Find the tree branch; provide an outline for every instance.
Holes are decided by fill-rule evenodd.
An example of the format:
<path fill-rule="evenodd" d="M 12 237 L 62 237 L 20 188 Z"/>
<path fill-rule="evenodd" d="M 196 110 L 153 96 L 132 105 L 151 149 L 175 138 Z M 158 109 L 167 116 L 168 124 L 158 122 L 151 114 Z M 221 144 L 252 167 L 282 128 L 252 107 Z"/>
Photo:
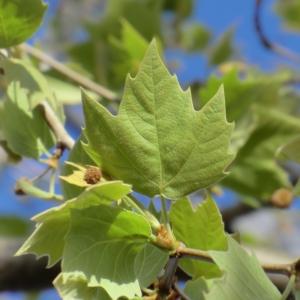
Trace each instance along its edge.
<path fill-rule="evenodd" d="M 23 44 L 19 46 L 22 51 L 31 55 L 40 61 L 51 67 L 68 78 L 77 83 L 81 86 L 88 89 L 93 92 L 109 100 L 115 101 L 119 98 L 117 94 L 106 88 L 81 75 L 70 68 L 59 62 L 46 54 L 42 51 L 27 44 Z"/>
<path fill-rule="evenodd" d="M 264 47 L 266 49 L 276 54 L 294 62 L 300 63 L 300 56 L 299 56 L 293 52 L 286 48 L 280 45 L 274 43 L 270 41 L 270 40 L 265 34 L 262 27 L 261 13 L 263 0 L 255 0 L 254 19 L 254 23 L 256 31 L 257 34 L 261 43 Z"/>
<path fill-rule="evenodd" d="M 298 271 L 299 267 L 299 262 L 297 261 L 290 264 L 273 264 L 261 263 L 261 267 L 265 270 L 265 272 L 273 274 L 280 274 L 289 277 L 296 273 Z M 205 251 L 189 248 L 182 246 L 180 246 L 177 250 L 177 254 L 181 256 L 182 257 L 188 257 L 199 260 L 213 263 L 213 260 L 211 256 Z"/>
<path fill-rule="evenodd" d="M 72 149 L 75 143 L 73 139 L 67 132 L 61 122 L 53 111 L 49 104 L 45 101 L 44 101 L 39 104 L 39 105 L 42 109 L 44 114 L 44 117 L 48 125 L 51 129 L 56 137 L 59 144 L 63 146 L 63 148 L 66 148 L 70 150 Z"/>

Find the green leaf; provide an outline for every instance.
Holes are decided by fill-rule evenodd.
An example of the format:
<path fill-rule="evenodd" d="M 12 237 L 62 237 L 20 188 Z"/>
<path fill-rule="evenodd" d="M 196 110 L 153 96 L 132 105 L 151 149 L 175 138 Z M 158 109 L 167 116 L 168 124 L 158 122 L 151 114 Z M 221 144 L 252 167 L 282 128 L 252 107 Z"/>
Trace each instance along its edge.
<path fill-rule="evenodd" d="M 233 126 L 226 121 L 224 96 L 222 88 L 201 111 L 194 111 L 190 91 L 182 91 L 176 78 L 170 75 L 160 58 L 154 41 L 150 46 L 135 79 L 128 77 L 126 83 L 125 92 L 118 116 L 114 116 L 100 104 L 83 94 L 83 102 L 86 126 L 85 131 L 90 147 L 102 157 L 106 158 L 102 163 L 102 169 L 109 174 L 133 185 L 134 190 L 150 196 L 159 194 L 171 199 L 176 199 L 214 183 L 224 177 L 224 170 L 234 157 L 228 151 L 231 132 Z"/>
<path fill-rule="evenodd" d="M 112 300 L 107 294 L 103 288 L 97 287 L 88 287 L 88 283 L 86 279 L 83 274 L 73 273 L 60 273 L 53 283 L 58 292 L 60 296 L 63 300 Z"/>
<path fill-rule="evenodd" d="M 297 118 L 272 109 L 267 110 L 263 107 L 257 107 L 256 114 L 258 118 L 257 127 L 252 133 L 245 144 L 239 151 L 229 176 L 223 180 L 223 184 L 244 195 L 251 196 L 263 201 L 268 201 L 273 193 L 280 188 L 291 188 L 287 173 L 276 161 L 276 156 L 277 150 L 281 145 L 290 141 L 299 134 L 300 122 Z"/>
<path fill-rule="evenodd" d="M 52 266 L 60 260 L 62 256 L 64 245 L 64 238 L 68 230 L 69 226 L 68 222 L 66 220 L 66 215 L 58 215 L 44 222 L 37 224 L 35 231 L 32 234 L 25 242 L 19 250 L 17 251 L 16 256 L 18 256 L 31 253 L 36 255 L 37 257 L 48 256 L 48 267 Z"/>
<path fill-rule="evenodd" d="M 117 181 L 112 181 L 103 183 L 90 187 L 77 198 L 67 201 L 63 204 L 57 207 L 52 208 L 34 217 L 33 220 L 38 223 L 36 229 L 19 250 L 16 255 L 22 255 L 28 253 L 33 253 L 40 257 L 47 255 L 49 258 L 48 265 L 52 265 L 62 258 L 63 250 L 65 244 L 64 239 L 68 231 L 70 223 L 70 209 L 84 209 L 92 206 L 96 206 L 103 203 L 108 204 L 121 198 L 128 194 L 131 190 L 129 186 Z"/>
<path fill-rule="evenodd" d="M 238 71 L 234 68 L 221 77 L 211 76 L 205 86 L 200 91 L 201 104 L 203 105 L 208 102 L 215 93 L 221 84 L 223 83 L 226 97 L 226 106 L 227 116 L 230 121 L 238 121 L 251 111 L 250 109 L 256 104 L 261 104 L 267 107 L 274 108 L 274 105 L 278 105 L 280 97 L 279 96 L 280 88 L 283 82 L 288 79 L 287 74 L 282 74 L 275 76 L 270 76 L 270 74 L 253 74 L 249 72 L 246 73 L 242 80 Z"/>
<path fill-rule="evenodd" d="M 168 252 L 161 249 L 155 246 L 150 244 L 146 244 L 144 248 L 139 252 L 135 260 L 134 269 L 135 269 L 135 273 L 137 277 L 141 288 L 147 288 L 151 284 L 157 279 L 157 275 L 161 272 L 163 268 L 166 264 L 169 258 Z"/>
<path fill-rule="evenodd" d="M 233 45 L 234 30 L 235 29 L 231 28 L 222 35 L 212 48 L 209 53 L 209 60 L 210 64 L 214 65 L 218 65 L 224 62 L 229 59 L 232 55 L 234 50 L 232 43 Z"/>
<path fill-rule="evenodd" d="M 113 300 L 123 296 L 128 298 L 141 295 L 139 284 L 135 270 L 135 261 L 138 254 L 147 243 L 151 233 L 151 229 L 149 224 L 145 218 L 132 212 L 123 210 L 119 208 L 102 205 L 101 206 L 89 208 L 82 210 L 72 210 L 71 215 L 71 225 L 70 230 L 66 238 L 66 244 L 63 257 L 62 268 L 63 272 L 73 272 L 78 271 L 83 272 L 88 280 L 88 286 L 103 287 Z"/>
<path fill-rule="evenodd" d="M 41 102 L 45 100 L 47 101 L 58 117 L 63 123 L 64 117 L 63 107 L 57 100 L 54 96 L 46 77 L 33 65 L 27 61 L 12 58 L 10 59 L 0 60 L 0 66 L 4 71 L 4 75 L 0 77 L 1 81 L 3 81 L 4 86 L 9 86 L 12 82 L 16 81 L 20 82 L 21 87 L 27 91 L 28 95 L 28 102 L 30 102 L 30 107 L 34 108 Z"/>
<path fill-rule="evenodd" d="M 225 250 L 227 247 L 227 238 L 225 234 L 221 215 L 215 202 L 209 197 L 194 209 L 193 208 L 189 200 L 185 198 L 173 203 L 170 213 L 170 219 L 175 236 L 177 240 L 183 242 L 188 247 L 203 250 Z M 221 274 L 219 269 L 214 265 L 210 263 L 198 261 L 190 259 L 181 259 L 180 263 L 180 267 L 191 276 L 194 278 L 202 276 L 213 277 Z"/>
<path fill-rule="evenodd" d="M 64 80 L 51 76 L 48 75 L 46 76 L 48 84 L 54 92 L 55 96 L 57 99 L 59 103 L 66 105 L 73 105 L 80 104 L 81 102 L 81 94 L 80 87 L 74 85 Z M 94 93 L 89 91 L 90 96 L 95 98 L 98 96 Z"/>
<path fill-rule="evenodd" d="M 186 26 L 180 34 L 181 35 L 180 39 L 180 43 L 183 48 L 188 51 L 192 51 L 203 50 L 208 44 L 211 37 L 211 33 L 202 25 L 198 23 L 193 23 Z"/>
<path fill-rule="evenodd" d="M 7 140 L 8 146 L 12 151 L 20 155 L 31 157 L 37 159 L 55 144 L 54 138 L 47 124 L 42 115 L 42 112 L 37 109 L 37 105 L 43 101 L 47 101 L 61 122 L 64 123 L 64 118 L 63 107 L 56 100 L 51 91 L 45 78 L 34 66 L 27 62 L 16 59 L 0 60 L 0 66 L 4 71 L 4 75 L 0 76 L 1 84 L 8 87 L 6 92 L 8 98 L 5 102 L 3 114 L 3 132 L 4 136 Z M 17 115 L 20 123 L 13 122 Z"/>
<path fill-rule="evenodd" d="M 215 262 L 224 272 L 224 276 L 220 279 L 213 280 L 208 293 L 205 297 L 205 300 L 214 300 L 218 299 L 227 300 L 251 300 L 255 299 L 266 300 L 280 300 L 281 296 L 279 292 L 267 276 L 254 255 L 250 255 L 235 241 L 229 237 L 228 240 L 228 251 L 224 252 L 220 251 L 210 251 L 210 254 Z"/>
<path fill-rule="evenodd" d="M 33 35 L 40 25 L 42 21 L 43 16 L 47 8 L 47 6 L 43 1 L 39 0 L 26 0 L 26 2 L 23 0 L 16 0 L 12 1 L 8 0 L 0 0 L 0 48 L 6 48 L 10 47 L 15 46 L 23 42 Z"/>
<path fill-rule="evenodd" d="M 44 119 L 41 111 L 37 109 L 33 109 L 30 102 L 28 100 L 28 91 L 22 88 L 19 82 L 12 82 L 7 89 L 7 98 L 4 104 L 3 121 L 3 126 L 4 134 L 8 144 L 9 148 L 19 155 L 25 156 L 37 159 L 43 154 L 48 152 L 48 150 L 54 145 L 55 141 L 47 124 Z"/>
<path fill-rule="evenodd" d="M 112 84 L 117 87 L 121 86 L 125 80 L 127 74 L 130 73 L 133 77 L 136 74 L 140 63 L 147 49 L 148 43 L 132 26 L 132 25 L 125 20 L 122 20 L 121 24 L 122 24 L 121 36 L 120 40 L 115 37 L 111 37 L 109 41 L 111 45 L 111 48 L 109 53 L 110 65 L 109 75 L 111 79 Z"/>
<path fill-rule="evenodd" d="M 276 11 L 278 15 L 282 17 L 284 22 L 283 23 L 285 27 L 291 30 L 294 30 L 299 31 L 300 29 L 300 2 L 297 0 L 278 0 L 276 4 Z"/>
<path fill-rule="evenodd" d="M 199 277 L 198 279 L 192 280 L 187 281 L 186 285 L 184 289 L 184 293 L 189 297 L 189 300 L 205 300 L 204 292 L 208 292 L 207 285 L 204 279 Z"/>
<path fill-rule="evenodd" d="M 115 73 L 112 69 L 114 66 L 110 62 L 112 51 L 109 39 L 113 36 L 117 37 L 121 35 L 121 24 L 120 20 L 126 20 L 134 28 L 138 30 L 140 35 L 147 40 L 151 39 L 155 36 L 161 36 L 161 11 L 163 2 L 155 0 L 121 0 L 109 0 L 100 22 L 95 24 L 88 24 L 87 30 L 91 38 L 84 43 L 77 45 L 71 49 L 71 56 L 99 82 L 109 87 L 112 85 L 114 89 L 123 90 L 123 82 L 120 82 L 120 75 Z M 138 44 L 136 48 L 140 48 L 140 44 Z M 136 47 L 131 44 L 131 48 Z M 124 65 L 127 63 L 123 61 Z M 129 68 L 126 73 L 130 71 Z"/>
<path fill-rule="evenodd" d="M 277 157 L 280 159 L 287 160 L 291 160 L 295 162 L 300 163 L 300 138 L 298 135 L 297 137 L 280 147 L 277 152 Z"/>

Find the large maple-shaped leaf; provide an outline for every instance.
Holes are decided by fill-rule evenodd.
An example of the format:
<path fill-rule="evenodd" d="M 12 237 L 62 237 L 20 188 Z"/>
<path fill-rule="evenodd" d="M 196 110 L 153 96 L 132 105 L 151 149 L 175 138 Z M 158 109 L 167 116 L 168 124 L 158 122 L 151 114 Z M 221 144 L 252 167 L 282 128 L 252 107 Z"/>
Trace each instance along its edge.
<path fill-rule="evenodd" d="M 104 107 L 91 99 L 87 95 L 83 95 L 83 99 L 86 127 L 85 132 L 89 142 L 89 146 L 103 158 L 102 169 L 113 176 L 133 185 L 135 190 L 144 194 L 151 196 L 159 194 L 171 199 L 176 199 L 199 189 L 204 188 L 224 177 L 224 170 L 233 158 L 228 149 L 233 126 L 226 121 L 225 104 L 223 88 L 220 88 L 216 95 L 198 112 L 194 109 L 190 92 L 182 90 L 175 76 L 171 76 L 161 60 L 155 42 L 151 42 L 136 78 L 127 77 L 124 95 L 118 115 L 114 116 Z"/>

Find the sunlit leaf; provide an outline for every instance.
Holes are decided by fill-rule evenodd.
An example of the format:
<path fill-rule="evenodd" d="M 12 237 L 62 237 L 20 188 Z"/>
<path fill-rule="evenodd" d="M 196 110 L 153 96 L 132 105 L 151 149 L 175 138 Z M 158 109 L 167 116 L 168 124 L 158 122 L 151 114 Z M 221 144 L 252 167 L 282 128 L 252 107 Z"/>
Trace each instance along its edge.
<path fill-rule="evenodd" d="M 17 255 L 20 255 L 28 253 L 33 253 L 39 256 L 43 256 L 47 255 L 49 258 L 48 265 L 53 265 L 62 257 L 63 249 L 65 244 L 64 240 L 69 228 L 70 222 L 70 209 L 84 209 L 92 206 L 96 206 L 104 203 L 108 204 L 121 198 L 130 192 L 130 186 L 117 182 L 112 182 L 99 183 L 97 186 L 92 186 L 84 192 L 77 198 L 70 200 L 59 206 L 50 209 L 34 217 L 33 220 L 38 223 L 35 230 L 32 234 L 25 242 L 22 247 L 18 250 Z"/>
<path fill-rule="evenodd" d="M 84 275 L 78 272 L 76 273 L 62 273 L 55 279 L 53 283 L 58 292 L 60 296 L 63 300 L 112 300 L 103 289 L 99 287 L 88 287 L 88 283 Z"/>
<path fill-rule="evenodd" d="M 48 150 L 54 145 L 55 140 L 47 124 L 44 119 L 41 111 L 36 108 L 31 107 L 31 104 L 28 100 L 28 91 L 22 88 L 19 82 L 12 82 L 7 89 L 7 98 L 4 104 L 3 121 L 3 129 L 5 138 L 7 141 L 9 148 L 19 155 L 31 157 L 37 159 L 43 154 L 48 152 Z"/>
<path fill-rule="evenodd" d="M 81 210 L 72 210 L 71 215 L 71 225 L 70 230 L 66 238 L 66 244 L 63 257 L 62 268 L 63 272 L 71 272 L 82 271 L 88 280 L 88 286 L 103 287 L 113 300 L 117 299 L 122 296 L 129 297 L 140 296 L 141 294 L 139 283 L 135 271 L 135 261 L 138 254 L 146 244 L 151 233 L 151 229 L 146 219 L 140 215 L 114 207 L 109 207 L 104 205 Z"/>

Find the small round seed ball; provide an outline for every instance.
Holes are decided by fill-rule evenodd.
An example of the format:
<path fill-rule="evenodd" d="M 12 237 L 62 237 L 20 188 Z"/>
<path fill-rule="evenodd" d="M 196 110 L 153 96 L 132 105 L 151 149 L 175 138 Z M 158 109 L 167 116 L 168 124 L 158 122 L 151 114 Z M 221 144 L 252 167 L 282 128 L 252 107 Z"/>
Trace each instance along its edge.
<path fill-rule="evenodd" d="M 92 185 L 97 183 L 101 180 L 102 176 L 102 174 L 101 170 L 97 167 L 92 166 L 87 168 L 85 173 L 84 176 L 84 181 L 87 183 Z"/>

